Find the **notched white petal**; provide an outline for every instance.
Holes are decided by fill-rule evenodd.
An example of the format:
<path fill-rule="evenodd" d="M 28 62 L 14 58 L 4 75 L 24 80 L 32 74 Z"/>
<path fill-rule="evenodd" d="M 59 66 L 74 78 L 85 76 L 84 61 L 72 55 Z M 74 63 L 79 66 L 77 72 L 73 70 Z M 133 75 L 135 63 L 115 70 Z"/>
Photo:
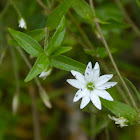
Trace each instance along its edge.
<path fill-rule="evenodd" d="M 76 93 L 74 97 L 73 102 L 76 102 L 80 99 L 86 95 L 87 91 L 86 87 L 85 89 L 79 89 Z"/>
<path fill-rule="evenodd" d="M 86 70 L 92 70 L 92 64 L 93 63 L 89 62 L 86 68 Z"/>
<path fill-rule="evenodd" d="M 71 71 L 72 75 L 78 80 L 82 82 L 83 83 L 85 83 L 85 79 L 84 75 L 79 72 L 72 70 Z"/>
<path fill-rule="evenodd" d="M 94 91 L 92 91 L 90 97 L 93 104 L 94 104 L 97 109 L 101 110 L 102 109 L 101 102 L 98 96 L 98 95 L 95 94 Z"/>
<path fill-rule="evenodd" d="M 89 62 L 86 68 L 85 73 L 85 80 L 89 82 L 92 81 L 93 77 L 92 64 L 93 63 Z"/>
<path fill-rule="evenodd" d="M 108 82 L 104 84 L 99 86 L 96 86 L 97 89 L 107 89 L 111 88 L 117 84 L 117 82 Z"/>
<path fill-rule="evenodd" d="M 86 95 L 86 96 L 83 97 L 80 105 L 80 109 L 83 109 L 90 101 L 90 97 L 88 92 Z"/>
<path fill-rule="evenodd" d="M 81 89 L 83 89 L 85 86 L 81 81 L 73 79 L 67 79 L 66 81 L 71 85 L 76 88 Z"/>
<path fill-rule="evenodd" d="M 113 74 L 106 74 L 101 76 L 100 76 L 95 83 L 95 86 L 99 86 L 102 85 L 108 81 L 113 77 Z"/>
<path fill-rule="evenodd" d="M 100 90 L 96 89 L 95 88 L 94 93 L 102 98 L 110 101 L 114 101 L 114 100 L 108 92 L 104 90 Z"/>
<path fill-rule="evenodd" d="M 100 63 L 96 62 L 93 69 L 100 69 L 99 64 Z"/>

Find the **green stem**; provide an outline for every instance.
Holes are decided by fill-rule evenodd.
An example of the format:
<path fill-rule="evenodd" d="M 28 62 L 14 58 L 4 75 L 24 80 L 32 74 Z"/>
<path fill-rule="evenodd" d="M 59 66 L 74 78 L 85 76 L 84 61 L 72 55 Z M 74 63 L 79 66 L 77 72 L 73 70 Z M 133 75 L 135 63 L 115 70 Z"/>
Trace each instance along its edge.
<path fill-rule="evenodd" d="M 102 43 L 103 43 L 109 55 L 109 57 L 116 72 L 124 87 L 133 105 L 133 106 L 137 112 L 139 112 L 138 108 L 129 90 L 121 75 L 117 66 L 111 53 L 109 49 L 109 47 L 107 43 L 101 30 L 101 28 L 97 20 L 96 19 L 95 17 L 95 21 L 94 21 L 98 30 L 100 34 Z M 94 15 L 95 13 L 95 12 L 92 0 L 90 0 L 90 4 L 92 8 Z M 95 16 L 96 18 L 96 15 Z"/>
<path fill-rule="evenodd" d="M 51 12 L 45 4 L 40 0 L 36 0 L 39 5 L 40 5 L 46 12 L 48 16 Z"/>
<path fill-rule="evenodd" d="M 45 51 L 48 45 L 49 39 L 49 29 L 48 31 L 47 27 L 45 27 L 45 36 L 44 47 L 44 51 Z"/>
<path fill-rule="evenodd" d="M 19 17 L 22 17 L 22 15 L 18 8 L 13 0 L 10 0 L 10 1 L 13 6 L 13 7 L 17 13 Z"/>

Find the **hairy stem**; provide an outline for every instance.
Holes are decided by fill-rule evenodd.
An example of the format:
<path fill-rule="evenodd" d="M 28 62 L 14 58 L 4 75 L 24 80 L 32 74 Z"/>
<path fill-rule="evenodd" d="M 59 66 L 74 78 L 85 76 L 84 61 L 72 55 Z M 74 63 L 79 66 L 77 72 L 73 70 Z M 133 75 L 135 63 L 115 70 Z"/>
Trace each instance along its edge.
<path fill-rule="evenodd" d="M 111 53 L 109 49 L 109 47 L 107 43 L 101 30 L 101 28 L 97 20 L 95 18 L 95 23 L 99 33 L 100 33 L 102 43 L 103 43 L 109 55 L 109 57 L 116 72 L 124 87 L 133 105 L 133 106 L 137 112 L 139 112 L 138 108 L 129 90 L 126 84 L 121 75 L 117 66 Z M 95 12 L 92 0 L 90 0 L 90 4 L 92 8 L 94 14 L 96 17 Z"/>

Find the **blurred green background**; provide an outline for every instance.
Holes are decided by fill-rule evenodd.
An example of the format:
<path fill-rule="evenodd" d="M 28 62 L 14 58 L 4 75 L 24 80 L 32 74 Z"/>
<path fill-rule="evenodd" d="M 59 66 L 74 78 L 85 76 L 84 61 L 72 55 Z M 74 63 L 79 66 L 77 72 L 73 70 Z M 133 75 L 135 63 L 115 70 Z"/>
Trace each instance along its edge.
<path fill-rule="evenodd" d="M 27 33 L 32 30 L 45 28 L 46 22 L 48 15 L 45 9 L 44 5 L 53 11 L 61 1 L 58 0 L 0 0 L 0 140 L 53 140 L 57 139 L 62 140 L 112 140 L 140 140 L 140 126 L 131 126 L 120 128 L 115 125 L 113 121 L 108 118 L 108 114 L 112 114 L 108 110 L 103 107 L 103 112 L 96 110 L 93 106 L 93 110 L 85 110 L 85 112 L 79 109 L 80 101 L 76 103 L 72 102 L 76 89 L 70 86 L 66 83 L 66 79 L 72 77 L 70 73 L 57 69 L 53 69 L 52 74 L 44 80 L 40 79 L 41 87 L 45 89 L 46 93 L 49 95 L 52 106 L 51 110 L 45 106 L 39 94 L 39 88 L 34 80 L 30 82 L 25 83 L 24 80 L 28 73 L 29 69 L 24 60 L 23 57 L 16 48 L 7 42 L 12 38 L 8 31 L 8 27 Z M 124 9 L 119 10 L 119 5 L 116 0 L 96 0 L 94 2 L 96 11 L 98 18 L 109 23 L 110 24 L 101 24 L 102 31 L 109 45 L 111 51 L 114 57 L 118 67 L 123 76 L 127 77 L 136 86 L 139 91 L 140 89 L 140 33 L 140 2 L 133 0 L 122 0 L 121 3 Z M 65 54 L 65 55 L 85 64 L 87 64 L 90 60 L 94 64 L 97 60 L 101 65 L 101 74 L 114 72 L 114 71 L 106 51 L 99 39 L 100 37 L 97 30 L 94 26 L 91 27 L 88 22 L 74 12 L 72 7 L 66 15 L 66 25 L 71 32 L 66 32 L 63 44 L 68 45 L 73 47 L 73 49 Z M 114 88 L 109 90 L 114 99 L 124 102 L 128 102 L 121 98 L 119 91 L 127 97 L 127 96 L 121 84 L 116 76 L 115 78 L 118 80 L 118 89 Z M 12 105 L 14 96 L 18 93 L 19 103 L 17 113 L 13 115 Z M 19 15 L 17 11 L 23 16 L 27 24 L 27 30 L 18 28 Z M 24 51 L 22 52 L 25 58 L 33 65 L 35 60 Z M 82 44 L 77 40 L 80 40 L 86 47 L 91 46 L 95 49 L 92 54 L 83 48 Z M 135 97 L 136 103 L 138 100 L 131 87 L 129 87 Z M 124 16 L 128 15 L 130 19 L 130 21 Z M 43 45 L 44 39 L 39 43 Z M 54 33 L 53 32 L 50 32 L 50 36 Z M 125 10 L 125 15 L 123 10 Z"/>

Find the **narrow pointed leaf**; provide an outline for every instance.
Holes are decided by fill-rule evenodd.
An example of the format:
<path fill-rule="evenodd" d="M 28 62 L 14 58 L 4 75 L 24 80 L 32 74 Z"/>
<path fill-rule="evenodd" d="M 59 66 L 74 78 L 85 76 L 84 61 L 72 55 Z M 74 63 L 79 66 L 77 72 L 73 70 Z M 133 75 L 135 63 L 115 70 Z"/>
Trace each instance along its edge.
<path fill-rule="evenodd" d="M 38 30 L 33 30 L 29 32 L 27 32 L 27 36 L 28 35 L 34 39 L 38 42 L 45 38 L 45 29 L 36 29 Z M 9 42 L 8 43 L 13 46 L 20 46 L 18 42 L 16 40 L 12 39 L 7 41 Z"/>
<path fill-rule="evenodd" d="M 122 78 L 128 82 L 128 83 L 132 88 L 136 94 L 140 102 L 140 93 L 133 84 L 132 82 L 125 77 Z"/>
<path fill-rule="evenodd" d="M 47 50 L 45 50 L 48 55 L 48 56 L 52 54 L 53 52 L 59 48 L 63 40 L 65 32 L 65 18 L 63 15 L 63 18 L 62 18 L 58 27 L 56 31 L 50 41 L 46 49 Z"/>
<path fill-rule="evenodd" d="M 76 12 L 78 14 L 85 19 L 90 20 L 95 17 L 94 16 L 94 15 L 91 8 L 85 1 L 86 0 L 74 0 L 72 4 L 72 7 Z"/>
<path fill-rule="evenodd" d="M 46 26 L 47 26 L 49 30 L 52 30 L 56 28 L 59 24 L 62 18 L 67 12 L 71 5 L 73 1 L 74 0 L 63 0 L 58 6 L 50 15 L 47 20 Z"/>
<path fill-rule="evenodd" d="M 63 46 L 65 47 L 61 47 L 52 54 L 52 56 L 56 56 L 67 52 L 71 50 L 72 48 L 73 47 Z"/>
<path fill-rule="evenodd" d="M 116 101 L 108 101 L 101 98 L 100 98 L 103 105 L 107 108 L 114 114 L 119 117 L 123 116 L 124 117 L 128 119 L 134 121 L 137 116 L 137 114 L 135 110 L 131 107 L 123 103 Z"/>
<path fill-rule="evenodd" d="M 10 28 L 8 29 L 10 33 L 13 37 L 20 45 L 24 50 L 33 56 L 36 57 L 40 55 L 40 53 L 44 52 L 43 51 L 42 46 L 41 48 L 40 44 L 37 44 L 39 43 L 28 35 L 24 33 L 14 30 Z"/>
<path fill-rule="evenodd" d="M 80 72 L 84 74 L 84 73 L 86 66 L 83 64 L 68 57 L 61 55 L 60 56 L 56 56 L 51 58 L 51 60 L 50 65 L 56 68 L 68 71 L 74 70 Z"/>
<path fill-rule="evenodd" d="M 45 38 L 45 28 L 43 29 L 39 29 L 33 30 L 29 32 L 27 32 L 27 36 L 28 34 L 30 36 L 38 42 Z"/>
<path fill-rule="evenodd" d="M 25 80 L 23 81 L 27 82 L 31 80 L 36 76 L 46 69 L 49 65 L 50 64 L 50 60 L 49 59 L 45 53 L 41 53 L 37 60 L 36 61 L 33 67 L 30 71 Z"/>

